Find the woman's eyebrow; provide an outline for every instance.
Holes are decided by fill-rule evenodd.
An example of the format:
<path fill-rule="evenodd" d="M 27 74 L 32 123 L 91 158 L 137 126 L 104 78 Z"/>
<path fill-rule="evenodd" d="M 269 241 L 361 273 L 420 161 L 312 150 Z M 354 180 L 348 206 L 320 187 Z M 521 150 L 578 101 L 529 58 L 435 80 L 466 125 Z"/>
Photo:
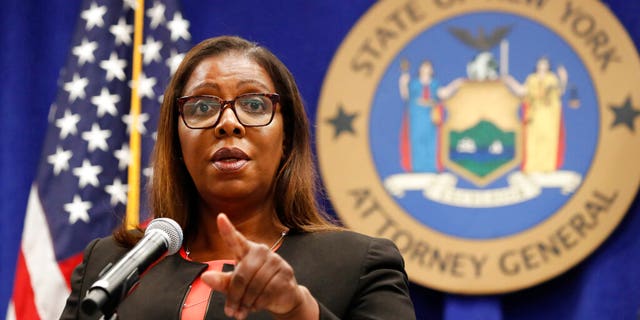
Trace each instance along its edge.
<path fill-rule="evenodd" d="M 211 82 L 205 82 L 197 85 L 189 91 L 195 91 L 201 89 L 212 89 L 217 90 L 219 89 L 219 85 L 215 83 Z"/>
<path fill-rule="evenodd" d="M 248 79 L 244 80 L 240 80 L 236 86 L 237 89 L 241 89 L 245 87 L 259 87 L 267 92 L 271 90 L 264 82 L 253 79 Z M 190 89 L 190 91 L 195 91 L 203 89 L 207 89 L 218 90 L 221 88 L 217 83 L 213 82 L 203 82 Z"/>
<path fill-rule="evenodd" d="M 257 86 L 267 91 L 271 90 L 268 86 L 268 85 L 261 81 L 260 81 L 253 79 L 248 79 L 244 80 L 240 80 L 237 85 L 237 88 L 241 88 L 247 86 Z"/>

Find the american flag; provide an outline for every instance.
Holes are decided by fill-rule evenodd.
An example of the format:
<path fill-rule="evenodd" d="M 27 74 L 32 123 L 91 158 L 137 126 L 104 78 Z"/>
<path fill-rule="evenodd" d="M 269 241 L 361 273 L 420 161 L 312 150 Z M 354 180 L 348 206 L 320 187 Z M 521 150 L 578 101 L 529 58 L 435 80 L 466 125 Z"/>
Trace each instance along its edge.
<path fill-rule="evenodd" d="M 175 0 L 149 0 L 143 9 L 144 21 L 141 47 L 142 61 L 137 86 L 141 109 L 137 122 L 132 124 L 130 112 L 132 88 L 136 85 L 131 81 L 135 26 L 134 13 L 140 2 L 133 0 L 84 0 L 67 62 L 59 77 L 57 98 L 50 108 L 49 125 L 36 179 L 31 188 L 16 271 L 13 296 L 8 309 L 7 319 L 58 319 L 70 291 L 69 280 L 72 270 L 82 260 L 82 251 L 91 239 L 108 235 L 124 219 L 129 188 L 127 183 L 128 167 L 135 161 L 140 161 L 142 170 L 140 179 L 142 187 L 151 173 L 147 165 L 156 134 L 155 129 L 164 88 L 190 45 L 189 23 L 182 15 Z M 129 146 L 129 139 L 132 128 L 141 134 L 141 156 L 137 160 Z M 140 210 L 140 220 L 146 219 L 148 214 L 144 208 Z"/>

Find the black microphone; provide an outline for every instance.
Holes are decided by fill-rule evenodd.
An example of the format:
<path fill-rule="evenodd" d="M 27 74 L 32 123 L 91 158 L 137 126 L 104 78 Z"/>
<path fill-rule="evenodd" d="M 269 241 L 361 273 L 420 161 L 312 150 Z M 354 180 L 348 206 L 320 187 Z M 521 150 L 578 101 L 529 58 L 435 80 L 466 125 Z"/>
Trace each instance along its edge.
<path fill-rule="evenodd" d="M 167 218 L 158 218 L 151 221 L 147 228 L 143 237 L 133 248 L 114 265 L 110 263 L 100 272 L 100 277 L 88 290 L 87 294 L 81 303 L 81 310 L 88 315 L 93 315 L 100 309 L 105 316 L 111 316 L 115 308 L 139 279 L 140 275 L 153 263 L 166 253 L 170 255 L 178 252 L 182 244 L 183 236 L 181 228 L 174 220 Z"/>

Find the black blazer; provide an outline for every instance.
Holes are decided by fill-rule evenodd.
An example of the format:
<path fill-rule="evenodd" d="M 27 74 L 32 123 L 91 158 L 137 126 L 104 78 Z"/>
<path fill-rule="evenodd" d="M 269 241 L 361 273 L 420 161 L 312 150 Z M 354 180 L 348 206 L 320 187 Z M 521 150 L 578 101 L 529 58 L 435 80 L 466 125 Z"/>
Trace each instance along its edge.
<path fill-rule="evenodd" d="M 320 306 L 320 319 L 416 319 L 408 290 L 408 282 L 404 267 L 404 262 L 396 246 L 389 240 L 370 237 L 349 231 L 335 231 L 337 232 L 295 233 L 287 235 L 277 252 L 292 266 L 298 283 L 307 287 Z M 146 272 L 133 292 L 122 301 L 117 310 L 119 319 L 180 319 L 181 307 L 189 286 L 197 276 L 207 268 L 205 264 L 188 261 L 176 254 L 166 257 Z M 129 250 L 117 244 L 111 237 L 93 240 L 85 249 L 83 262 L 75 269 L 71 279 L 72 290 L 60 319 L 90 319 L 79 310 L 79 304 L 87 290 L 97 279 L 102 268 L 110 262 L 115 262 Z M 220 292 L 213 292 L 207 311 L 206 319 L 229 319 L 223 313 L 224 297 Z M 267 312 L 249 314 L 249 319 L 272 319 Z"/>

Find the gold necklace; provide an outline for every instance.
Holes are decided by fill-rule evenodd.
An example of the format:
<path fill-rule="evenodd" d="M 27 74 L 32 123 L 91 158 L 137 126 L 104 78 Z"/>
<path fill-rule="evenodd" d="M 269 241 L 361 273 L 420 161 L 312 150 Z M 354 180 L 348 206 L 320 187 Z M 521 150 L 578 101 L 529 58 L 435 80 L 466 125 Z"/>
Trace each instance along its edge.
<path fill-rule="evenodd" d="M 288 232 L 288 230 L 283 230 L 285 231 L 282 231 L 281 235 L 276 241 L 270 248 L 270 251 L 274 251 L 277 247 L 284 239 Z M 189 247 L 185 246 L 185 253 L 188 258 L 190 258 L 190 254 L 191 252 Z"/>

